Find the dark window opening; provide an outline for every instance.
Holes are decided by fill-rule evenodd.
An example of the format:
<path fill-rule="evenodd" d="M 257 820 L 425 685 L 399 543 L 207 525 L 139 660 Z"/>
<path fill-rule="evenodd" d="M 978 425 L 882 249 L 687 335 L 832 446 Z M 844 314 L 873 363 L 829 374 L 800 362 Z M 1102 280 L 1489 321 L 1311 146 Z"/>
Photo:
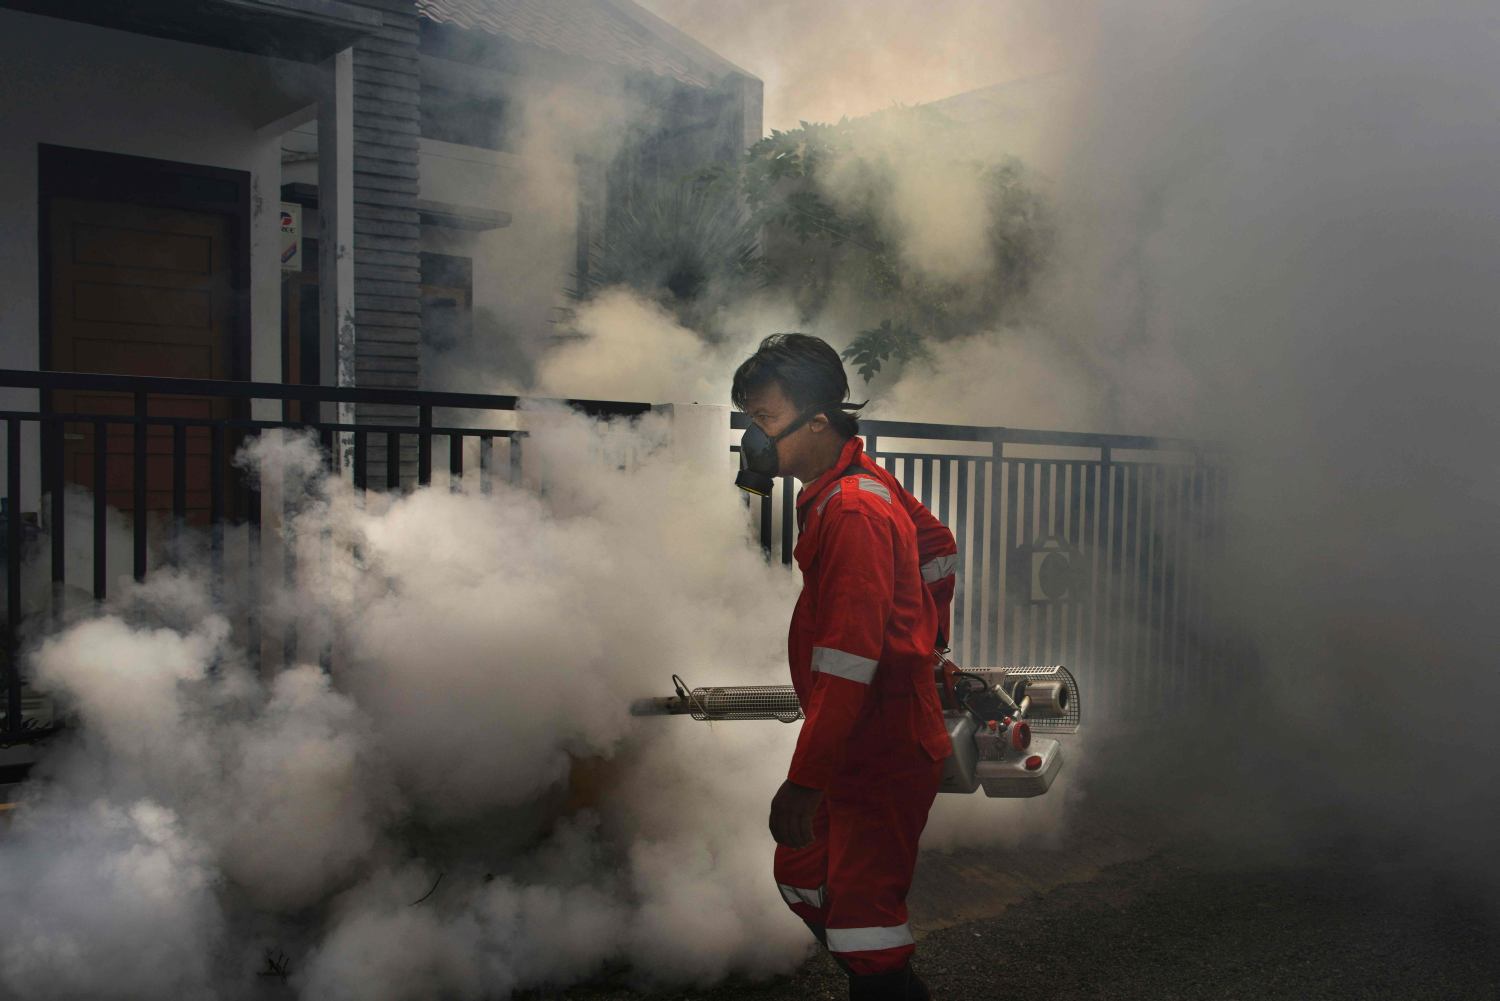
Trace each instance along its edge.
<path fill-rule="evenodd" d="M 513 131 L 509 126 L 510 103 L 498 96 L 467 94 L 425 84 L 421 92 L 421 133 L 424 138 L 499 151 L 512 151 Z"/>
<path fill-rule="evenodd" d="M 421 254 L 421 298 L 422 338 L 424 353 L 445 353 L 468 345 L 472 332 L 472 260 L 468 258 L 425 252 Z"/>

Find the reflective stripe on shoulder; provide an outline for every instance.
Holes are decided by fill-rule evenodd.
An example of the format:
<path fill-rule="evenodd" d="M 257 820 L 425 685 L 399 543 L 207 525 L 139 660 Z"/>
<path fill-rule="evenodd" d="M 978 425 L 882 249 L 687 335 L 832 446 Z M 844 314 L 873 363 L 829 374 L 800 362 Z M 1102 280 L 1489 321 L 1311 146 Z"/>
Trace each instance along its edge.
<path fill-rule="evenodd" d="M 936 557 L 921 567 L 921 575 L 924 582 L 932 583 L 955 573 L 958 565 L 958 556 L 957 553 Z"/>
<path fill-rule="evenodd" d="M 786 903 L 791 904 L 801 903 L 812 907 L 821 909 L 824 905 L 824 888 L 811 889 L 801 888 L 778 883 L 778 887 Z"/>
<path fill-rule="evenodd" d="M 873 659 L 856 655 L 832 648 L 815 647 L 812 654 L 811 665 L 813 671 L 833 675 L 863 684 L 870 684 L 876 671 L 877 661 Z"/>
<path fill-rule="evenodd" d="M 857 928 L 826 928 L 828 950 L 834 953 L 844 953 L 882 950 L 912 945 L 914 941 L 908 923 L 896 926 Z"/>
<path fill-rule="evenodd" d="M 888 503 L 892 503 L 892 499 L 889 489 L 881 482 L 867 475 L 856 475 L 856 481 L 860 489 L 874 494 L 882 498 Z M 816 512 L 820 515 L 831 499 L 841 491 L 842 481 L 833 486 L 831 490 L 821 498 L 816 508 Z"/>

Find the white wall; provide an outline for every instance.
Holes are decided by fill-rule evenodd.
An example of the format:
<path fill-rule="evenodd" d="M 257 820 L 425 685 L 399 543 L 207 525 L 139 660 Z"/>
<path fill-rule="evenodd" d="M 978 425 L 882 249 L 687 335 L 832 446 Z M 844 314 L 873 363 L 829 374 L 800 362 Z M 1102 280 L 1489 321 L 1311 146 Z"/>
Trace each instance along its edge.
<path fill-rule="evenodd" d="M 39 361 L 38 306 L 38 144 L 52 144 L 249 171 L 252 179 L 251 266 L 252 379 L 281 381 L 278 213 L 280 179 L 279 135 L 260 130 L 314 100 L 312 67 L 196 45 L 168 41 L 0 9 L 0 188 L 0 357 L 0 368 L 36 369 Z M 36 393 L 0 390 L 0 407 L 35 409 Z M 35 455 L 29 448 L 26 510 L 36 509 Z"/>

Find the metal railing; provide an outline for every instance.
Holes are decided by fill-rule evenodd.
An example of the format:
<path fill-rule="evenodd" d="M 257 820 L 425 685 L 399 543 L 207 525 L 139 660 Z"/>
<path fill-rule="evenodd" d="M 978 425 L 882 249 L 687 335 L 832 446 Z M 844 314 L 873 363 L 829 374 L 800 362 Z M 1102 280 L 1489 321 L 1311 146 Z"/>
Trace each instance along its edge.
<path fill-rule="evenodd" d="M 949 639 L 956 661 L 969 666 L 1065 663 L 1075 670 L 1090 705 L 1113 717 L 1154 713 L 1174 702 L 1223 694 L 1231 680 L 1230 657 L 1218 629 L 1212 573 L 1221 560 L 1226 469 L 1218 453 L 1203 443 L 1180 439 L 860 419 L 866 450 L 955 533 L 960 557 Z M 768 557 L 790 565 L 797 538 L 796 485 L 780 479 L 772 495 L 760 501 L 760 541 Z M 747 427 L 745 414 L 734 413 L 733 427 Z"/>
<path fill-rule="evenodd" d="M 347 470 L 356 491 L 427 486 L 444 466 L 450 483 L 517 479 L 525 433 L 499 427 L 523 401 L 512 396 L 0 370 L 0 391 L 38 390 L 37 406 L 0 411 L 5 424 L 5 485 L 0 517 L 6 596 L 0 651 L 0 744 L 34 738 L 36 713 L 28 718 L 18 656 L 27 630 L 67 604 L 70 531 L 86 533 L 92 564 L 79 600 L 103 601 L 110 595 L 112 526 L 127 521 L 116 566 L 142 581 L 151 566 L 154 544 L 193 531 L 206 540 L 213 575 L 248 574 L 247 593 L 258 593 L 258 543 L 265 504 L 258 482 L 229 461 L 238 448 L 269 431 L 290 429 L 315 436 L 328 469 Z M 1223 464 L 1199 443 L 1172 439 L 861 420 L 867 450 L 955 532 L 961 558 L 949 640 L 959 661 L 970 666 L 1061 662 L 1075 668 L 1090 703 L 1108 714 L 1136 713 L 1181 695 L 1209 691 L 1226 678 L 1227 657 L 1218 638 L 1212 574 L 1222 544 Z M 782 480 L 758 510 L 760 541 L 769 558 L 790 565 L 797 535 L 794 493 Z M 646 402 L 555 400 L 594 416 L 637 416 L 652 409 Z M 23 608 L 22 572 L 48 576 L 45 607 Z M 410 425 L 388 415 L 377 423 L 349 419 L 360 405 L 405 409 Z M 247 650 L 261 650 L 259 612 L 252 607 L 245 622 Z M 53 404 L 91 393 L 92 412 L 61 412 Z M 181 416 L 190 399 L 218 407 L 216 416 Z M 236 564 L 227 567 L 224 558 L 228 533 L 234 532 Z M 256 401 L 263 410 L 279 403 L 278 419 L 253 418 Z M 26 512 L 23 498 L 41 502 L 41 510 Z M 732 414 L 733 428 L 746 427 L 744 414 Z"/>
<path fill-rule="evenodd" d="M 258 481 L 230 462 L 236 449 L 268 431 L 289 429 L 315 435 L 327 468 L 349 468 L 356 491 L 431 484 L 436 444 L 451 482 L 475 472 L 482 491 L 498 476 L 513 481 L 519 476 L 523 432 L 492 427 L 495 413 L 515 411 L 521 399 L 511 396 L 9 370 L 0 370 L 0 390 L 39 390 L 41 403 L 36 410 L 0 410 L 5 426 L 5 486 L 3 502 L 5 617 L 0 653 L 1 744 L 33 739 L 47 729 L 28 722 L 18 658 L 24 630 L 22 574 L 25 560 L 50 564 L 50 607 L 62 608 L 67 577 L 69 504 L 80 500 L 69 484 L 88 488 L 92 560 L 91 589 L 94 602 L 106 600 L 110 587 L 109 522 L 112 508 L 129 519 L 131 575 L 139 582 L 147 576 L 153 531 L 181 534 L 190 525 L 206 533 L 213 570 L 223 576 L 225 531 L 230 525 L 243 525 L 248 535 L 245 572 L 253 574 L 263 507 Z M 650 411 L 650 404 L 593 400 L 537 401 L 561 403 L 593 416 L 634 416 Z M 348 421 L 351 404 L 408 408 L 413 424 Z M 52 403 L 64 393 L 70 400 L 83 393 L 119 412 L 59 412 Z M 216 404 L 225 416 L 199 417 L 162 414 L 188 400 Z M 251 418 L 253 400 L 280 403 L 280 419 Z M 24 512 L 23 497 L 40 498 L 43 511 Z M 36 441 L 37 459 L 28 465 L 23 439 Z M 497 440 L 506 444 L 503 470 L 495 456 Z M 466 470 L 466 455 L 477 451 L 477 470 Z M 44 535 L 47 553 L 28 553 Z M 403 459 L 415 443 L 415 462 Z"/>

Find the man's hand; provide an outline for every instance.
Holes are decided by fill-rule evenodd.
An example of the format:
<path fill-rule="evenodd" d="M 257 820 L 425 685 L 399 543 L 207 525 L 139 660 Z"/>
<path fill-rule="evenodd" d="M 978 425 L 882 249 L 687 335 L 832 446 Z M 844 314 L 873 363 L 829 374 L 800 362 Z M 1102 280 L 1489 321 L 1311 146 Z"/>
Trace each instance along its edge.
<path fill-rule="evenodd" d="M 822 791 L 795 784 L 788 780 L 781 785 L 772 802 L 769 824 L 774 840 L 779 844 L 792 848 L 803 848 L 814 841 L 813 827 L 814 816 L 822 798 Z"/>

